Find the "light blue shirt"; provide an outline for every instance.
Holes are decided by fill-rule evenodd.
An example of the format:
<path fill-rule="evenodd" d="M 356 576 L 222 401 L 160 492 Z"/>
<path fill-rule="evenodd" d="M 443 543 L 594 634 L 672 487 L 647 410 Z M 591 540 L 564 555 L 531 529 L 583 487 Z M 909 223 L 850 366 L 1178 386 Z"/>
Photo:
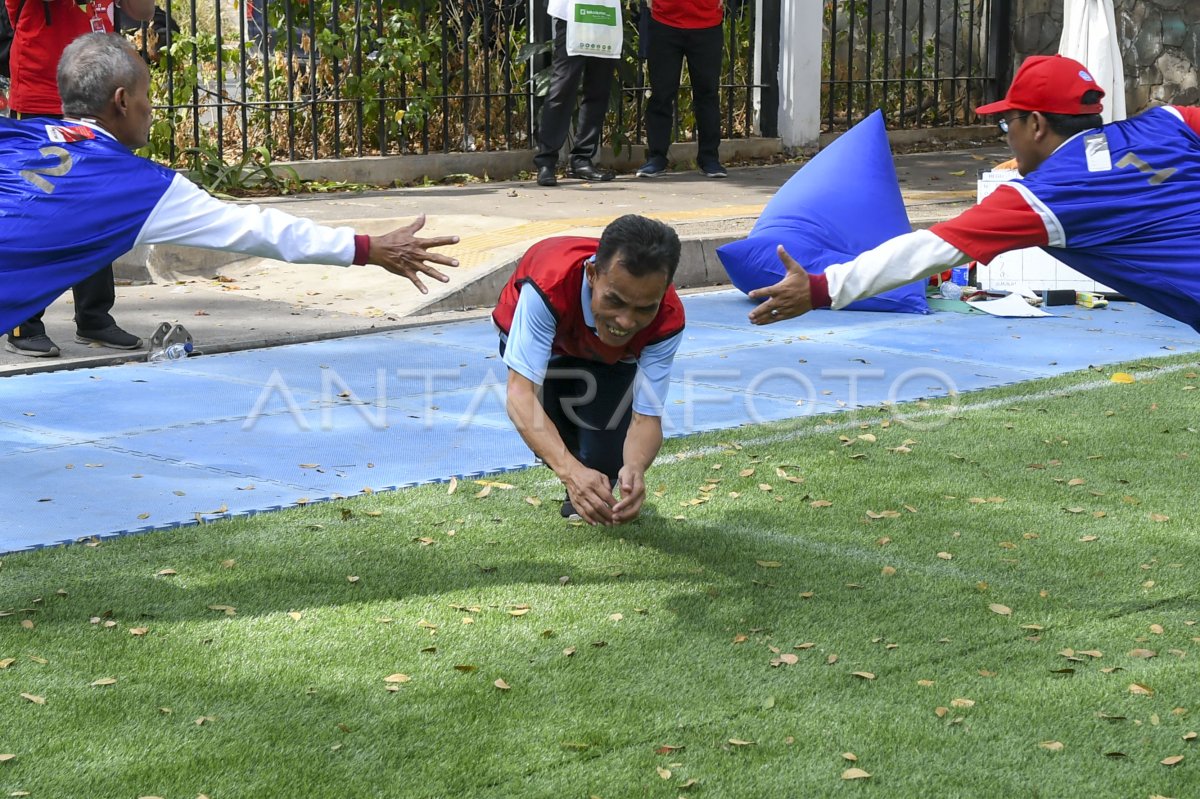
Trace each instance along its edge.
<path fill-rule="evenodd" d="M 522 286 L 507 339 L 503 360 L 508 367 L 540 387 L 544 382 L 551 358 L 556 326 L 554 314 L 545 300 L 530 283 Z M 637 359 L 637 372 L 634 382 L 633 410 L 640 415 L 659 417 L 663 415 L 673 360 L 683 336 L 681 331 L 669 338 L 645 347 Z M 582 283 L 580 300 L 585 323 L 594 331 L 595 321 L 591 309 L 592 291 L 586 278 Z"/>

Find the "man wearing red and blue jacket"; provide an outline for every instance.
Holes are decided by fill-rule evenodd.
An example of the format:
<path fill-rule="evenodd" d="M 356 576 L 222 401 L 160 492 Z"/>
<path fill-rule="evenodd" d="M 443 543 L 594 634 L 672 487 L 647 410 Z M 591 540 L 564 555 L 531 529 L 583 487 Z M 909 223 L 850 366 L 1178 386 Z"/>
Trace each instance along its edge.
<path fill-rule="evenodd" d="M 1103 93 L 1083 64 L 1063 56 L 1034 56 L 1023 62 L 1003 100 L 975 109 L 981 115 L 998 114 L 1022 178 L 1002 186 L 964 214 L 926 230 L 898 236 L 848 262 L 830 267 L 821 275 L 809 275 L 780 248 L 780 256 L 790 272 L 781 282 L 749 294 L 764 301 L 750 313 L 751 322 L 764 325 L 823 307 L 841 308 L 851 302 L 973 260 L 986 264 L 1001 253 L 1037 245 L 1078 271 L 1136 301 L 1200 331 L 1200 108 L 1160 106 L 1127 120 L 1103 125 L 1100 116 Z"/>
<path fill-rule="evenodd" d="M 444 282 L 448 279 L 429 263 L 457 266 L 457 261 L 427 249 L 457 242 L 457 237 L 418 239 L 413 235 L 424 223 L 424 218 L 382 236 L 356 235 L 351 228 L 330 228 L 274 210 L 220 202 L 180 175 L 131 152 L 147 142 L 151 120 L 148 68 L 128 40 L 118 34 L 92 33 L 75 40 L 64 52 L 57 75 L 66 119 L 0 120 L 0 274 L 0 330 L 10 329 L 52 302 L 62 291 L 109 265 L 116 256 L 139 244 L 169 243 L 236 252 L 292 262 L 340 265 L 373 263 L 410 280 L 425 294 L 421 273 Z"/>
<path fill-rule="evenodd" d="M 642 216 L 626 215 L 607 225 L 600 238 L 550 237 L 529 249 L 503 289 L 492 317 L 501 334 L 500 352 L 508 368 L 507 407 L 510 418 L 529 447 L 563 482 L 569 495 L 561 510 L 564 517 L 578 516 L 590 524 L 617 524 L 637 518 L 645 497 L 645 473 L 662 446 L 662 418 L 673 360 L 682 337 L 685 310 L 671 282 L 680 258 L 680 240 L 669 226 Z M 613 493 L 619 483 L 620 501 Z"/>

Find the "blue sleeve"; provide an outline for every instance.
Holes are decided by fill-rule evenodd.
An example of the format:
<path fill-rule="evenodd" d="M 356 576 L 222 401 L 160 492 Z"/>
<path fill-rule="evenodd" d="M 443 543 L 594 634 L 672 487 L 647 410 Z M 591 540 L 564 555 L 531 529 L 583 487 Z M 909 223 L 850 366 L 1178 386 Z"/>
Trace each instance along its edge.
<path fill-rule="evenodd" d="M 642 352 L 638 360 L 638 369 L 635 381 L 634 399 L 632 406 L 634 412 L 646 416 L 663 417 L 666 397 L 669 389 L 673 360 L 684 333 L 680 331 L 676 335 L 647 347 Z"/>
<path fill-rule="evenodd" d="M 556 320 L 545 300 L 531 284 L 527 283 L 522 286 L 506 342 L 503 360 L 508 367 L 537 385 L 543 385 L 552 352 L 552 347 L 556 331 Z"/>

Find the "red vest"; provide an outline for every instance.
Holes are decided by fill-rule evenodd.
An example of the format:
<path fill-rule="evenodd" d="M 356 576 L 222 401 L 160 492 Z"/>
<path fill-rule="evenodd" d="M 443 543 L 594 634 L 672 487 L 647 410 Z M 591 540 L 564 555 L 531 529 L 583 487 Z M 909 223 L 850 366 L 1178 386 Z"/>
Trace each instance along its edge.
<path fill-rule="evenodd" d="M 622 347 L 605 345 L 586 324 L 580 299 L 585 272 L 584 262 L 597 252 L 599 240 L 595 238 L 575 237 L 553 237 L 533 245 L 525 254 L 502 291 L 492 317 L 496 325 L 507 334 L 510 330 L 522 285 L 531 283 L 547 303 L 555 317 L 556 329 L 552 350 L 554 355 L 565 355 L 612 364 L 626 358 L 637 358 L 645 347 L 672 337 L 684 328 L 684 309 L 673 285 L 669 285 L 654 320 Z"/>

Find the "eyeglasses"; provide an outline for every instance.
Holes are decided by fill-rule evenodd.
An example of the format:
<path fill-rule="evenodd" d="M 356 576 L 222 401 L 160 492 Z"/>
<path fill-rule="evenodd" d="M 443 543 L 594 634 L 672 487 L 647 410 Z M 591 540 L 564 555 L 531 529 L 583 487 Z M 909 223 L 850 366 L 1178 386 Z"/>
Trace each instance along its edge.
<path fill-rule="evenodd" d="M 997 123 L 998 127 L 1002 134 L 1008 135 L 1009 131 L 1010 123 L 1017 120 L 1026 118 L 1034 112 L 1029 112 L 1027 113 L 1021 114 L 1010 119 L 1000 118 Z"/>

